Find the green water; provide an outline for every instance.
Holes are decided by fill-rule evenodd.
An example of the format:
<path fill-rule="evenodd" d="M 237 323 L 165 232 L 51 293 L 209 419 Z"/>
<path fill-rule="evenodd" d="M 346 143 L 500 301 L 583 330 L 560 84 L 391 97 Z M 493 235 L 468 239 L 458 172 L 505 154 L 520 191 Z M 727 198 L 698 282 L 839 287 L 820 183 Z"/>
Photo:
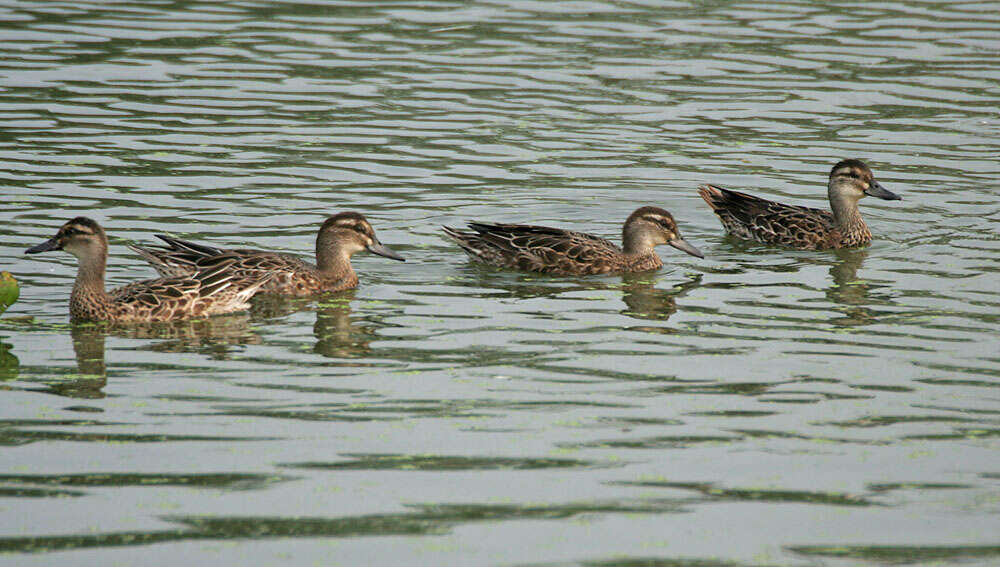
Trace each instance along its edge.
<path fill-rule="evenodd" d="M 0 5 L 0 176 L 7 199 L 0 211 L 0 267 L 18 278 L 22 292 L 0 321 L 0 563 L 15 565 L 445 565 L 673 567 L 733 566 L 996 565 L 1000 558 L 1000 12 L 990 3 L 440 2 L 237 3 L 22 2 Z M 69 324 L 67 305 L 76 265 L 69 254 L 22 255 L 73 215 L 93 216 L 110 234 L 109 285 L 154 275 L 124 244 L 167 232 L 221 246 L 255 245 L 309 256 L 321 220 L 344 209 L 362 211 L 406 264 L 364 254 L 354 257 L 361 287 L 315 300 L 261 302 L 249 313 L 176 324 L 117 327 Z M 519 274 L 471 265 L 438 228 L 474 219 L 561 225 L 616 239 L 627 214 L 646 204 L 667 208 L 705 261 L 662 246 L 663 270 L 640 275 L 566 278 Z M 809 206 L 825 206 L 826 173 L 842 157 L 861 157 L 902 201 L 862 201 L 875 242 L 862 250 L 798 252 L 728 240 L 695 189 L 706 181 Z"/>

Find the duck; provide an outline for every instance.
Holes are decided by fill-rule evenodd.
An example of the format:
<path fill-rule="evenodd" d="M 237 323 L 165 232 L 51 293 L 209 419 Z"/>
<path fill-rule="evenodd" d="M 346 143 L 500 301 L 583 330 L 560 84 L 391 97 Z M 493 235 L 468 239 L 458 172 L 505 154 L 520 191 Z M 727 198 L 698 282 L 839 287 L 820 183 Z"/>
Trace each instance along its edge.
<path fill-rule="evenodd" d="M 303 296 L 320 293 L 341 291 L 356 288 L 359 281 L 350 261 L 352 255 L 363 250 L 395 260 L 405 262 L 404 257 L 379 242 L 372 226 L 362 214 L 348 210 L 327 218 L 320 228 L 316 240 L 316 265 L 290 254 L 254 249 L 223 249 L 196 243 L 160 234 L 155 235 L 167 245 L 144 247 L 131 244 L 130 248 L 151 264 L 163 276 L 187 275 L 211 267 L 229 257 L 236 257 L 232 272 L 245 276 L 268 274 L 274 275 L 261 292 L 292 296 Z"/>
<path fill-rule="evenodd" d="M 587 275 L 649 271 L 661 268 L 664 264 L 654 250 L 657 245 L 666 244 L 699 258 L 705 257 L 700 251 L 682 238 L 672 215 L 664 209 L 651 206 L 637 208 L 623 224 L 621 248 L 610 241 L 590 234 L 542 226 L 471 221 L 466 224 L 471 231 L 465 231 L 446 226 L 442 227 L 446 236 L 455 242 L 474 260 L 491 266 L 558 275 Z"/>
<path fill-rule="evenodd" d="M 235 312 L 249 309 L 249 299 L 271 280 L 270 274 L 255 275 L 237 274 L 232 270 L 238 258 L 231 256 L 220 258 L 213 266 L 189 274 L 135 282 L 109 291 L 105 290 L 105 275 L 109 241 L 104 230 L 94 219 L 82 216 L 74 218 L 63 224 L 55 235 L 47 241 L 27 249 L 26 255 L 61 250 L 68 252 L 77 258 L 79 266 L 69 305 L 72 320 L 133 323 L 175 320 Z"/>
<path fill-rule="evenodd" d="M 725 230 L 739 238 L 807 250 L 830 249 L 862 246 L 871 242 L 872 236 L 859 211 L 858 202 L 867 195 L 886 200 L 902 200 L 901 196 L 888 190 L 875 180 L 871 169 L 860 159 L 845 159 L 834 165 L 829 174 L 828 195 L 832 211 L 780 203 L 712 185 L 699 186 L 699 194 L 719 217 Z"/>

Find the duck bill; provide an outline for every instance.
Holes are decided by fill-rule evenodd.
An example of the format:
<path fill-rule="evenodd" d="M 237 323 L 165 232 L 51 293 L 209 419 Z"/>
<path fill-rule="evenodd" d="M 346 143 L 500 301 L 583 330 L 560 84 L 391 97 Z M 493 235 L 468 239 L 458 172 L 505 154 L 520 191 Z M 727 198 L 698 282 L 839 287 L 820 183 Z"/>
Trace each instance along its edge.
<path fill-rule="evenodd" d="M 881 184 L 874 180 L 872 180 L 869 185 L 868 189 L 864 191 L 864 194 L 886 200 L 901 200 L 901 196 L 890 191 L 883 187 Z"/>
<path fill-rule="evenodd" d="M 679 238 L 668 242 L 669 245 L 690 255 L 700 258 L 705 258 L 702 252 L 684 240 Z"/>
<path fill-rule="evenodd" d="M 61 248 L 59 241 L 55 236 L 47 241 L 25 250 L 25 254 L 33 254 L 56 250 L 60 250 Z"/>
<path fill-rule="evenodd" d="M 380 242 L 376 241 L 366 247 L 369 252 L 392 259 L 405 262 L 405 258 L 389 248 L 383 245 Z"/>

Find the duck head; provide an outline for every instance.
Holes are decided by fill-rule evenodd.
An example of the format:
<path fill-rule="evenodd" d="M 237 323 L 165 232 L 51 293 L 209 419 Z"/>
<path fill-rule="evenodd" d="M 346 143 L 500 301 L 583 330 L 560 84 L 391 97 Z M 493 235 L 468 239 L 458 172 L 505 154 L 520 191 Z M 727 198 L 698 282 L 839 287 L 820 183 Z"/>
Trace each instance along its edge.
<path fill-rule="evenodd" d="M 373 228 L 364 216 L 355 212 L 342 212 L 328 218 L 320 229 L 317 239 L 317 258 L 321 258 L 339 253 L 348 257 L 362 250 L 367 250 L 372 253 L 399 261 L 406 261 L 403 257 L 380 242 L 376 236 Z"/>
<path fill-rule="evenodd" d="M 666 210 L 655 207 L 647 206 L 635 210 L 626 221 L 623 230 L 623 247 L 626 252 L 635 252 L 646 249 L 650 249 L 661 244 L 667 244 L 693 256 L 705 258 L 701 252 L 682 238 L 672 215 Z"/>
<path fill-rule="evenodd" d="M 866 196 L 872 196 L 887 200 L 902 200 L 900 196 L 888 190 L 875 180 L 871 169 L 863 162 L 857 159 L 848 159 L 839 162 L 831 170 L 828 187 L 831 201 L 835 199 L 847 199 L 855 202 Z"/>
<path fill-rule="evenodd" d="M 107 238 L 103 229 L 96 221 L 86 217 L 77 217 L 62 225 L 55 236 L 44 242 L 26 250 L 25 254 L 33 254 L 57 250 L 63 250 L 79 258 L 93 258 L 107 256 Z"/>

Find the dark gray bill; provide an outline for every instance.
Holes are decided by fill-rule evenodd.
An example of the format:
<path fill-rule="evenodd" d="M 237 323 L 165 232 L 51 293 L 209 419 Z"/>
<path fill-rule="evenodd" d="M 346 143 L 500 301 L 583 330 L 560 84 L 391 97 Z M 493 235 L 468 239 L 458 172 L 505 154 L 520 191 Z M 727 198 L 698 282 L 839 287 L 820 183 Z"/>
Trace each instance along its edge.
<path fill-rule="evenodd" d="M 367 247 L 367 250 L 375 254 L 392 259 L 405 262 L 405 258 L 395 252 L 377 241 L 374 242 L 374 243 Z"/>
<path fill-rule="evenodd" d="M 869 187 L 865 192 L 865 194 L 887 200 L 901 200 L 901 196 L 890 191 L 884 188 L 881 184 L 874 180 L 869 183 Z"/>
<path fill-rule="evenodd" d="M 26 254 L 32 254 L 62 249 L 57 238 L 54 237 L 25 251 Z"/>
<path fill-rule="evenodd" d="M 682 239 L 679 238 L 668 242 L 669 245 L 682 251 L 686 253 L 700 258 L 704 258 L 703 253 L 693 246 Z"/>

